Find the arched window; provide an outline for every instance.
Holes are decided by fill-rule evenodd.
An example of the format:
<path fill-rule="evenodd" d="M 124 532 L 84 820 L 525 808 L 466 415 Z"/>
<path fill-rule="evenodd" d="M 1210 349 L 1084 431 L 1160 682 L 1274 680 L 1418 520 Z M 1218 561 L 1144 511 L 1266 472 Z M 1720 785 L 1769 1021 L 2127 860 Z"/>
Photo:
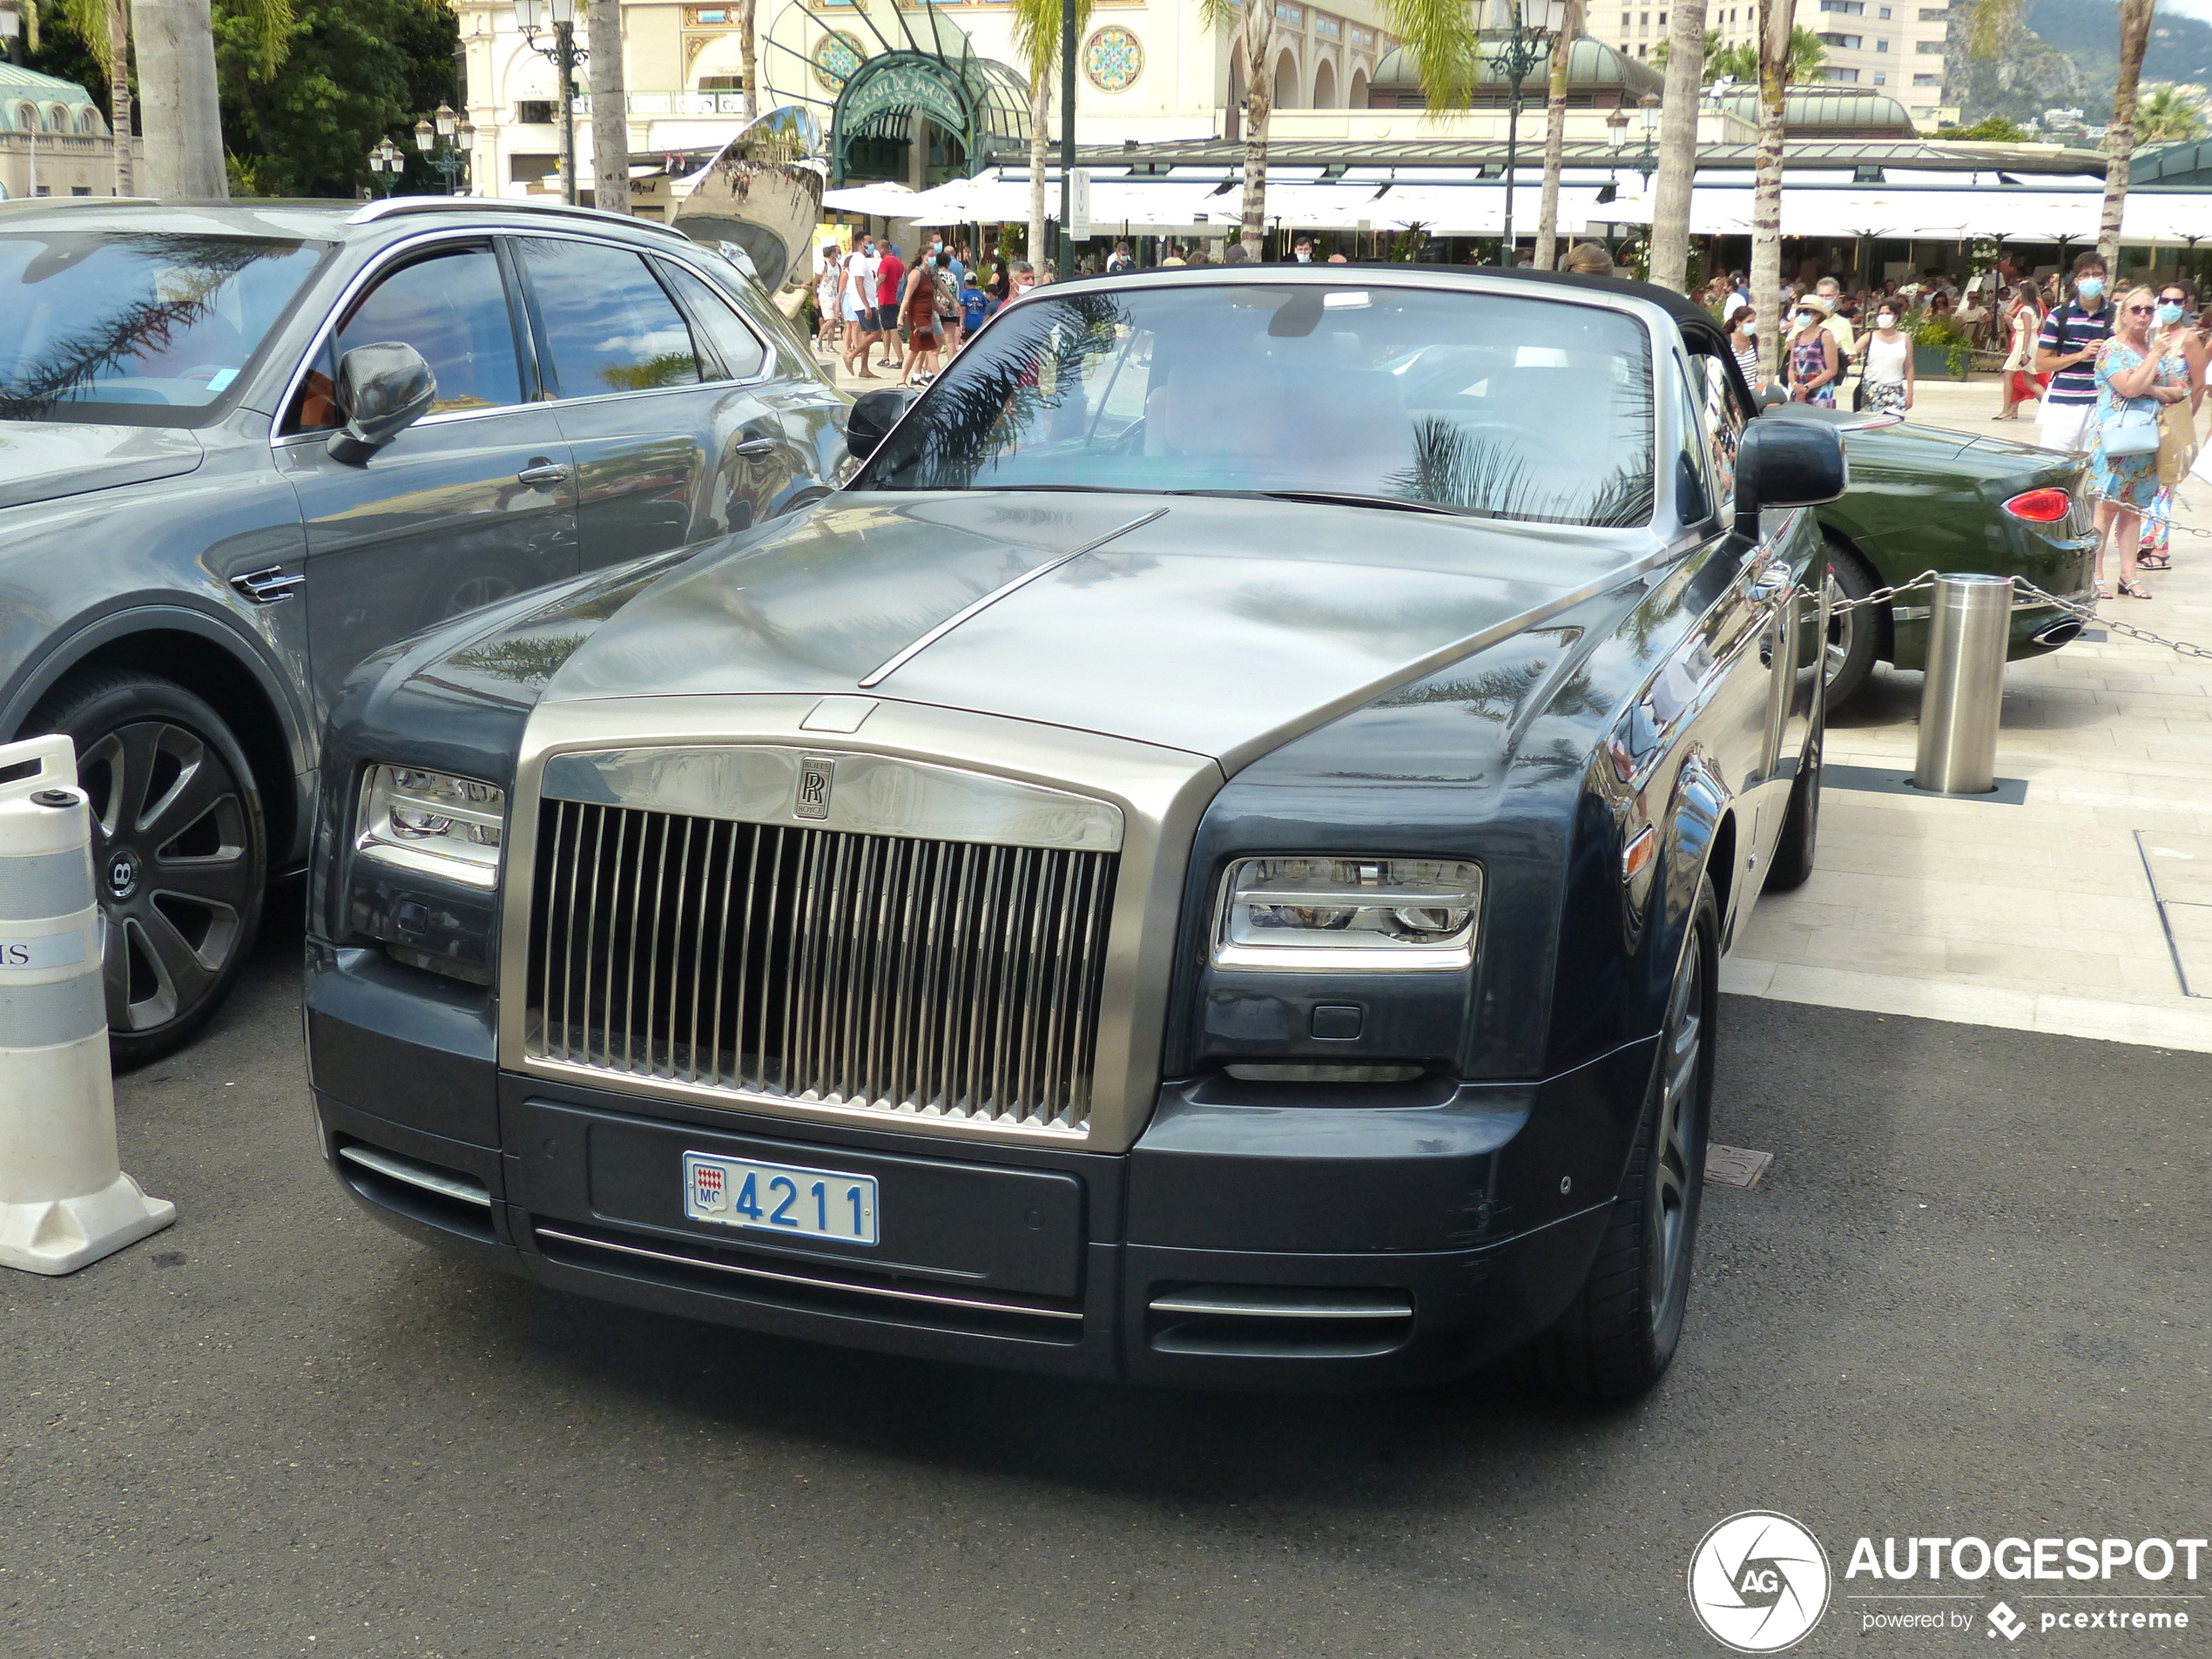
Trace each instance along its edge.
<path fill-rule="evenodd" d="M 1287 51 L 1278 58 L 1275 71 L 1272 106 L 1278 110 L 1301 107 L 1299 79 L 1295 58 Z"/>
<path fill-rule="evenodd" d="M 98 136 L 100 129 L 98 113 L 93 106 L 87 105 L 78 108 L 76 121 L 76 131 L 81 135 Z"/>
<path fill-rule="evenodd" d="M 25 101 L 16 105 L 13 112 L 12 122 L 15 130 L 23 132 L 35 132 L 40 125 L 36 106 Z"/>
<path fill-rule="evenodd" d="M 1355 68 L 1352 77 L 1347 106 L 1357 109 L 1367 108 L 1369 103 L 1367 74 L 1363 68 Z"/>
<path fill-rule="evenodd" d="M 47 119 L 45 124 L 48 131 L 58 133 L 68 133 L 71 129 L 71 118 L 66 106 L 57 104 L 49 106 L 46 112 Z"/>
<path fill-rule="evenodd" d="M 1312 105 L 1318 110 L 1337 107 L 1335 69 L 1327 59 L 1323 59 L 1316 67 L 1313 89 Z"/>

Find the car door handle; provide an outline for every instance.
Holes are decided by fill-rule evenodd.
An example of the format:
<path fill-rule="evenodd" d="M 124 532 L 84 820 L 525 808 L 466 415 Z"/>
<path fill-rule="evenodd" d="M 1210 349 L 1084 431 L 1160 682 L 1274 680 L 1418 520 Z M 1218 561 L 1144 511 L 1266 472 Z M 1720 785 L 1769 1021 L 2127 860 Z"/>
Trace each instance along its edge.
<path fill-rule="evenodd" d="M 765 437 L 754 437 L 739 442 L 734 448 L 734 454 L 742 458 L 759 458 L 773 453 L 778 447 L 774 439 Z"/>
<path fill-rule="evenodd" d="M 554 484 L 566 480 L 570 473 L 569 466 L 534 457 L 532 462 L 516 475 L 518 482 L 532 486 Z"/>
<path fill-rule="evenodd" d="M 287 572 L 281 566 L 230 577 L 230 585 L 243 597 L 258 604 L 274 604 L 293 597 L 304 583 L 304 575 Z"/>

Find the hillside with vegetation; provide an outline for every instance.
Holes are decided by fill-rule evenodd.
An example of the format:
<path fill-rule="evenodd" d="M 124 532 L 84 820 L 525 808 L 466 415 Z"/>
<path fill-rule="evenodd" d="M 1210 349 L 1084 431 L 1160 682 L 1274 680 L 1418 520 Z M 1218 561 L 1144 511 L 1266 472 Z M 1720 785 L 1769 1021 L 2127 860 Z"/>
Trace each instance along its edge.
<path fill-rule="evenodd" d="M 2096 125 L 2108 118 L 2117 78 L 2118 18 L 2114 0 L 2029 0 L 2010 41 L 1990 59 L 1970 59 L 1966 51 L 1967 29 L 1963 17 L 1954 23 L 1946 77 L 1968 124 L 2000 115 L 2025 125 L 2051 108 L 2079 108 L 2085 121 Z M 2160 11 L 2146 55 L 2141 78 L 2146 87 L 2161 82 L 2212 87 L 2212 24 L 2177 12 Z M 1952 9 L 1962 15 L 1968 9 L 1963 3 Z"/>

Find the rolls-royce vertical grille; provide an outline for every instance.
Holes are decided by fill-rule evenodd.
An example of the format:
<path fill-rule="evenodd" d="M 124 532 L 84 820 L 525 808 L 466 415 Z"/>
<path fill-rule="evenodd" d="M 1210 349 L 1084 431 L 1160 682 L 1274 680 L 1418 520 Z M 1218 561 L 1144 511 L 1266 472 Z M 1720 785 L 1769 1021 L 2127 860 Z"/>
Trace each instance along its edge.
<path fill-rule="evenodd" d="M 1115 853 L 934 840 L 745 823 L 558 800 L 541 806 L 529 983 L 528 1051 L 534 1058 L 758 1097 L 910 1116 L 1078 1130 L 1086 1128 L 1109 910 L 1117 861 Z"/>

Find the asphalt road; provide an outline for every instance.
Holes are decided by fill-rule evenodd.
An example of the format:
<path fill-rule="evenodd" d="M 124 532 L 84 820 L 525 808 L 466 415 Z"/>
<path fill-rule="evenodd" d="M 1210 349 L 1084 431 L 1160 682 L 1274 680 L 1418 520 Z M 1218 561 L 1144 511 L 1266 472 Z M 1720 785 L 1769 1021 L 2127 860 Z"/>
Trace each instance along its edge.
<path fill-rule="evenodd" d="M 298 1055 L 294 934 L 268 941 L 240 1000 L 198 1047 L 120 1087 L 126 1166 L 182 1211 L 173 1230 L 65 1280 L 0 1272 L 0 1655 L 45 1656 L 1062 1656 L 1721 1654 L 1689 1615 L 1683 1569 L 1704 1530 L 1735 1510 L 1778 1508 L 1820 1534 L 1839 1574 L 1857 1534 L 2205 1534 L 2212 1474 L 2204 1056 L 1742 999 L 1725 1004 L 1717 1138 L 1776 1154 L 1761 1190 L 1710 1190 L 1686 1348 L 1662 1389 L 1633 1410 L 1598 1413 L 1528 1397 L 1490 1379 L 1431 1393 L 1346 1398 L 1183 1396 L 1042 1381 L 789 1345 L 577 1301 L 444 1261 L 360 1216 L 317 1162 Z M 1839 1601 L 1798 1653 L 1981 1652 L 1983 1601 L 1961 1634 L 1862 1635 L 1853 1603 Z M 2209 1612 L 2186 1637 L 2031 1635 L 2020 1651 L 2203 1651 Z"/>

